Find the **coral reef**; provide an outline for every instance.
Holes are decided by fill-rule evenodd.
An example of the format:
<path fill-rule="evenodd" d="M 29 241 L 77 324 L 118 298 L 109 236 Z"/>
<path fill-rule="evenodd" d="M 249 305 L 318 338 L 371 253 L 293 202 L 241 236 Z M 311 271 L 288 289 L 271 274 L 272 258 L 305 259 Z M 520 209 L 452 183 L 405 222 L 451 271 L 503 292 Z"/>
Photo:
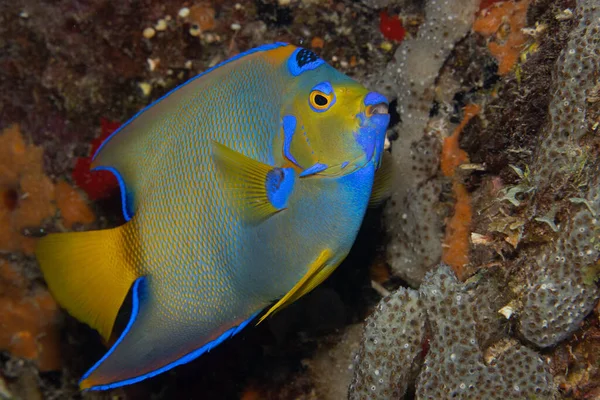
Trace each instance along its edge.
<path fill-rule="evenodd" d="M 455 278 L 449 281 L 430 274 L 420 286 L 419 295 L 425 306 L 430 347 L 414 387 L 417 398 L 552 398 L 556 396 L 551 369 L 533 348 L 520 344 L 502 329 L 501 315 L 517 329 L 517 337 L 537 347 L 554 347 L 584 325 L 584 320 L 597 303 L 600 293 L 597 285 L 599 181 L 596 175 L 598 164 L 593 155 L 597 150 L 598 107 L 596 98 L 599 72 L 598 5 L 588 1 L 578 1 L 575 11 L 550 7 L 544 15 L 538 14 L 542 22 L 529 18 L 539 12 L 525 1 L 515 2 L 508 1 L 495 4 L 479 12 L 472 30 L 486 38 L 484 44 L 498 62 L 497 75 L 509 75 L 508 83 L 501 83 L 491 99 L 483 93 L 470 95 L 477 105 L 466 105 L 461 124 L 443 139 L 440 167 L 442 174 L 452 180 L 451 188 L 441 190 L 441 198 L 449 191 L 454 201 L 454 210 L 445 227 L 446 233 L 441 258 L 452 266 L 459 278 L 464 279 L 486 264 L 503 267 L 512 274 L 477 283 L 478 290 L 460 289 Z M 535 70 L 521 66 L 532 59 L 538 63 L 555 64 L 550 103 L 536 103 L 538 115 L 521 115 L 517 129 L 538 128 L 539 136 L 510 133 L 512 141 L 485 143 L 485 130 L 500 132 L 510 121 L 499 122 L 495 109 L 500 103 L 510 107 L 513 92 L 541 91 L 548 82 L 529 78 Z M 400 398 L 411 385 L 411 362 L 401 366 L 401 382 L 382 376 L 381 385 L 367 387 L 366 382 L 376 382 L 366 371 L 404 354 L 402 349 L 389 350 L 374 357 L 367 351 L 373 338 L 383 334 L 366 325 L 363 343 L 357 360 L 355 380 L 350 390 L 350 398 L 387 398 L 379 388 L 402 388 Z M 430 268 L 432 263 L 412 258 L 408 269 L 398 269 L 394 262 L 407 253 L 406 247 L 423 248 L 423 238 L 416 234 L 397 234 L 413 204 L 398 203 L 393 196 L 388 210 L 402 209 L 392 218 L 388 211 L 386 223 L 392 235 L 387 251 L 398 251 L 396 259 L 388 257 L 394 273 L 412 284 L 419 283 L 414 277 Z M 436 90 L 453 87 L 444 81 L 450 67 L 457 69 L 462 49 L 458 49 L 437 76 Z M 496 146 L 493 151 L 511 145 L 518 156 L 505 155 L 503 160 L 494 160 L 492 154 L 481 155 L 484 146 Z M 403 101 L 418 105 L 422 98 L 418 92 L 409 92 Z M 479 134 L 478 147 L 470 147 L 463 131 L 471 138 Z M 595 389 L 586 377 L 578 387 L 586 387 L 589 393 Z M 370 319 L 387 320 L 378 307 Z M 577 24 L 566 38 L 571 18 Z M 475 251 L 471 249 L 474 243 L 488 249 Z M 384 325 L 388 334 L 394 320 L 388 316 L 390 325 Z M 473 219 L 472 210 L 477 210 L 481 217 Z M 548 124 L 539 123 L 547 112 Z M 548 38 L 549 32 L 560 32 L 556 37 Z M 478 159 L 479 164 L 469 164 L 469 159 Z M 486 303 L 489 298 L 497 299 L 496 304 Z M 514 259 L 509 261 L 503 254 L 512 254 Z M 403 121 L 397 127 L 410 129 Z M 471 192 L 481 189 L 473 199 Z M 458 147 L 467 144 L 468 152 Z M 453 274 L 446 269 L 442 276 Z M 437 118 L 433 111 L 430 122 Z M 405 131 L 400 130 L 400 142 Z M 460 314 L 460 321 L 452 319 Z"/>
<path fill-rule="evenodd" d="M 6 350 L 15 356 L 35 361 L 40 371 L 47 371 L 60 369 L 61 365 L 58 322 L 59 314 L 58 306 L 48 291 L 40 287 L 29 290 L 29 283 L 25 277 L 19 273 L 15 266 L 0 259 L 0 314 L 2 318 L 0 322 L 0 350 Z"/>
<path fill-rule="evenodd" d="M 472 27 L 473 31 L 481 34 L 489 38 L 488 47 L 489 51 L 498 60 L 498 75 L 504 75 L 511 71 L 518 59 L 528 38 L 522 29 L 526 26 L 527 18 L 527 12 L 530 0 L 515 2 L 509 1 L 499 3 L 492 7 L 486 8 L 478 17 L 475 21 Z"/>
<path fill-rule="evenodd" d="M 364 337 L 360 350 L 356 356 L 354 365 L 355 371 L 349 394 L 349 399 L 355 400 L 400 398 L 406 391 L 409 382 L 414 381 L 415 374 L 421 366 L 422 359 L 425 317 L 425 310 L 417 292 L 413 290 L 401 288 L 381 300 L 375 311 L 365 322 Z"/>
<path fill-rule="evenodd" d="M 491 348 L 482 348 L 477 336 L 477 331 L 488 324 L 477 324 L 479 303 L 494 300 L 493 296 L 476 297 L 461 289 L 451 270 L 442 266 L 425 281 L 420 289 L 426 309 L 431 329 L 431 345 L 417 383 L 417 398 L 424 399 L 458 398 L 467 399 L 474 398 L 491 399 L 524 398 L 536 396 L 543 398 L 551 398 L 554 390 L 552 376 L 547 365 L 535 352 L 516 343 L 509 342 L 501 343 Z M 485 357 L 486 351 L 494 355 Z M 494 347 L 502 349 L 495 351 Z"/>
<path fill-rule="evenodd" d="M 31 254 L 34 247 L 35 239 L 23 236 L 23 231 L 27 228 L 33 228 L 41 226 L 44 221 L 55 214 L 56 208 L 54 201 L 54 187 L 51 180 L 45 175 L 43 167 L 43 149 L 26 143 L 17 125 L 12 125 L 4 130 L 0 136 L 0 251 L 5 253 L 19 251 Z"/>
<path fill-rule="evenodd" d="M 12 125 L 0 134 L 0 194 L 2 198 L 0 205 L 0 253 L 17 252 L 32 254 L 36 238 L 24 235 L 28 229 L 34 230 L 43 227 L 47 220 L 55 216 L 57 209 L 61 212 L 63 226 L 70 228 L 76 223 L 87 224 L 94 222 L 95 216 L 87 203 L 78 192 L 71 187 L 67 182 L 61 181 L 56 184 L 45 174 L 43 164 L 43 148 L 27 144 L 17 125 Z"/>
<path fill-rule="evenodd" d="M 476 114 L 480 112 L 480 107 L 476 105 L 466 105 L 465 110 L 465 116 L 463 120 L 455 130 L 452 135 L 444 139 L 441 155 L 440 166 L 441 172 L 452 180 L 452 191 L 455 201 L 454 212 L 446 225 L 446 233 L 443 248 L 442 260 L 453 267 L 458 276 L 462 278 L 464 266 L 469 262 L 470 234 L 469 230 L 472 218 L 472 209 L 470 196 L 461 180 L 461 178 L 457 172 L 458 167 L 468 162 L 468 154 L 459 147 L 459 138 L 463 129 Z"/>
<path fill-rule="evenodd" d="M 520 330 L 525 337 L 538 346 L 545 347 L 555 345 L 580 327 L 582 321 L 597 303 L 600 292 L 595 283 L 595 277 L 598 273 L 597 266 L 599 253 L 596 243 L 600 237 L 598 233 L 600 227 L 596 217 L 600 209 L 599 180 L 595 178 L 589 182 L 591 191 L 587 196 L 586 203 L 561 225 L 562 231 L 555 243 L 545 246 L 540 255 L 533 260 L 533 269 L 527 278 L 527 284 L 522 294 L 523 307 L 520 316 Z"/>
<path fill-rule="evenodd" d="M 436 93 L 434 87 L 441 68 L 456 43 L 470 31 L 478 4 L 477 0 L 460 1 L 429 1 L 425 3 L 425 20 L 415 37 L 403 41 L 396 51 L 394 58 L 387 67 L 385 72 L 374 84 L 379 89 L 398 100 L 398 112 L 402 121 L 396 127 L 401 145 L 392 146 L 394 168 L 399 171 L 410 171 L 411 173 L 396 174 L 393 194 L 385 216 L 390 241 L 387 248 L 389 261 L 394 273 L 413 285 L 419 284 L 427 270 L 442 258 L 442 213 L 436 210 L 443 181 L 436 179 L 439 154 L 431 142 L 441 142 L 446 129 L 439 125 L 440 118 L 429 119 Z M 425 150 L 418 153 L 415 148 Z"/>
<path fill-rule="evenodd" d="M 584 334 L 576 335 L 560 344 L 553 350 L 552 355 L 553 364 L 552 369 L 555 375 L 555 381 L 566 398 L 583 398 L 592 399 L 600 397 L 600 353 L 597 349 L 600 344 L 600 306 L 597 306 L 592 318 L 585 322 L 583 328 Z"/>
<path fill-rule="evenodd" d="M 536 258 L 521 259 L 523 264 L 532 263 L 522 295 L 523 306 L 520 316 L 520 329 L 523 335 L 537 346 L 544 347 L 555 345 L 578 329 L 583 319 L 592 310 L 600 295 L 600 291 L 593 279 L 600 254 L 599 244 L 600 225 L 596 218 L 600 212 L 600 181 L 597 174 L 598 164 L 594 157 L 599 141 L 592 136 L 588 141 L 585 136 L 593 133 L 592 127 L 597 120 L 599 105 L 589 101 L 597 87 L 600 67 L 592 55 L 600 55 L 600 6 L 595 1 L 580 1 L 577 8 L 578 26 L 571 31 L 570 39 L 557 61 L 554 85 L 556 89 L 549 106 L 549 122 L 544 128 L 528 179 L 535 188 L 536 196 L 530 202 L 539 209 L 537 221 L 546 223 L 555 233 L 552 241 L 541 248 Z M 570 211 L 555 225 L 555 216 L 559 207 Z M 556 193 L 551 207 L 545 206 L 546 198 L 552 192 Z"/>
<path fill-rule="evenodd" d="M 368 213 L 364 233 L 342 267 L 320 288 L 267 323 L 249 329 L 190 364 L 159 377 L 114 392 L 83 394 L 83 398 L 102 398 L 310 399 L 339 400 L 348 394 L 351 399 L 426 398 L 546 398 L 590 399 L 600 397 L 599 226 L 599 188 L 600 58 L 599 7 L 594 0 L 339 0 L 331 1 L 299 0 L 99 1 L 63 0 L 51 2 L 21 0 L 0 3 L 0 347 L 0 398 L 43 399 L 81 399 L 75 381 L 106 349 L 90 330 L 62 314 L 46 290 L 31 253 L 39 230 L 93 229 L 121 224 L 116 181 L 111 174 L 89 172 L 90 157 L 109 134 L 138 110 L 192 76 L 250 47 L 283 40 L 311 48 L 335 67 L 389 96 L 394 124 L 388 133 L 395 169 L 393 195 L 384 207 Z"/>
<path fill-rule="evenodd" d="M 502 333 L 497 312 L 499 301 L 498 292 L 490 288 L 487 278 L 461 285 L 448 265 L 443 265 L 427 274 L 418 292 L 401 288 L 382 300 L 371 317 L 365 322 L 364 339 L 355 361 L 355 376 L 349 390 L 349 399 L 378 399 L 401 398 L 416 379 L 416 399 L 439 399 L 456 398 L 463 399 L 550 398 L 554 396 L 555 390 L 549 367 L 536 352 L 509 339 Z M 423 342 L 428 343 L 428 349 L 424 352 Z M 424 330 L 425 315 L 428 329 Z M 421 361 L 422 353 L 426 353 L 425 359 Z"/>
<path fill-rule="evenodd" d="M 314 391 L 317 399 L 328 400 L 342 399 L 346 397 L 354 373 L 353 368 L 353 357 L 360 346 L 362 337 L 363 328 L 362 324 L 355 324 L 348 327 L 339 335 L 335 335 L 329 340 L 323 340 L 316 351 L 315 356 L 310 359 L 304 361 L 310 374 L 311 380 L 314 386 Z"/>
<path fill-rule="evenodd" d="M 114 175 L 108 171 L 90 171 L 91 164 L 93 156 L 104 140 L 106 140 L 120 125 L 120 123 L 107 120 L 103 118 L 101 120 L 101 132 L 100 136 L 92 141 L 90 150 L 87 156 L 77 158 L 73 171 L 71 176 L 77 186 L 86 192 L 91 200 L 101 199 L 112 195 L 118 188 L 118 182 Z"/>

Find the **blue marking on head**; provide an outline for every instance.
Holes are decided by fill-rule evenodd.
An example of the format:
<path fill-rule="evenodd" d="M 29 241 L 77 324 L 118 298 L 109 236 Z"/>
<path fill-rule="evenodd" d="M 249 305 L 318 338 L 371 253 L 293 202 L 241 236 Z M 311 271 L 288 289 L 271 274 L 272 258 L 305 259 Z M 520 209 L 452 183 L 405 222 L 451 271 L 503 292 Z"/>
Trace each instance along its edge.
<path fill-rule="evenodd" d="M 312 91 L 317 90 L 326 94 L 329 95 L 333 93 L 333 88 L 330 82 L 326 81 L 324 82 L 322 82 L 316 85 L 312 88 Z"/>
<path fill-rule="evenodd" d="M 376 168 L 378 169 L 380 167 L 384 150 L 385 140 L 385 133 L 389 124 L 390 120 L 390 114 L 376 114 L 371 116 L 370 121 L 374 128 L 377 132 L 376 137 L 375 146 L 377 157 L 377 163 Z"/>
<path fill-rule="evenodd" d="M 230 337 L 238 333 L 250 323 L 260 312 L 260 311 L 253 314 L 239 325 L 231 328 L 223 333 L 216 339 L 191 352 L 179 359 L 156 370 L 136 377 L 103 385 L 93 386 L 85 390 L 107 390 L 139 382 L 157 375 L 169 370 L 175 367 L 189 362 L 215 347 Z M 130 331 L 139 313 L 140 303 L 140 293 L 145 286 L 141 286 L 146 283 L 146 277 L 140 277 L 134 282 L 132 292 L 132 307 L 131 316 L 126 327 L 116 342 L 98 362 L 83 375 L 80 382 L 86 379 L 103 362 L 107 359 Z"/>
<path fill-rule="evenodd" d="M 288 43 L 282 42 L 274 42 L 276 43 L 267 44 L 254 48 L 248 50 L 218 64 L 199 74 L 171 90 L 167 93 L 138 112 L 131 118 L 116 130 L 106 139 L 102 143 L 97 150 L 92 158 L 93 161 L 105 145 L 107 143 L 117 134 L 132 122 L 136 118 L 153 106 L 168 97 L 179 89 L 209 73 L 222 66 L 246 56 L 254 53 L 271 50 L 289 45 Z"/>
<path fill-rule="evenodd" d="M 328 168 L 329 167 L 325 164 L 317 163 L 300 173 L 299 177 L 303 177 L 315 174 L 320 172 Z"/>
<path fill-rule="evenodd" d="M 301 48 L 297 48 L 290 56 L 287 63 L 288 69 L 293 76 L 297 76 L 308 70 L 312 70 L 316 68 L 325 63 L 325 62 L 314 53 L 312 51 Z"/>
<path fill-rule="evenodd" d="M 318 91 L 332 97 L 328 103 L 326 108 L 322 109 L 318 109 L 314 107 L 311 102 L 309 97 L 309 105 L 313 111 L 318 112 L 324 112 L 330 109 L 334 105 L 336 101 L 336 97 L 332 86 L 330 82 L 326 81 L 318 84 L 314 86 L 311 90 L 311 96 L 313 91 Z"/>
<path fill-rule="evenodd" d="M 284 143 L 283 147 L 285 157 L 296 165 L 300 166 L 296 159 L 291 153 L 291 145 L 294 133 L 295 133 L 297 121 L 295 116 L 287 115 L 282 118 L 282 125 L 284 133 Z"/>
<path fill-rule="evenodd" d="M 367 118 L 364 112 L 362 112 L 357 115 L 358 119 L 359 117 L 360 125 L 362 126 L 366 124 Z"/>
<path fill-rule="evenodd" d="M 361 122 L 361 126 L 355 134 L 355 139 L 365 152 L 367 160 L 371 160 L 374 153 L 376 136 L 376 131 L 370 124 L 366 123 L 367 119 L 363 112 L 357 115 Z"/>
<path fill-rule="evenodd" d="M 106 166 L 101 166 L 91 169 L 91 171 L 109 171 L 117 178 L 120 189 L 122 210 L 123 215 L 125 220 L 128 221 L 133 217 L 133 206 L 134 202 L 133 198 L 133 194 L 127 190 L 125 183 L 121 175 L 115 168 Z"/>
<path fill-rule="evenodd" d="M 280 209 L 286 208 L 289 197 L 293 191 L 295 180 L 295 176 L 293 168 L 275 168 L 267 173 L 267 175 L 265 184 L 267 192 L 267 198 L 275 208 Z"/>
<path fill-rule="evenodd" d="M 349 161 L 346 161 L 342 163 L 341 166 L 342 169 L 346 168 L 346 167 L 349 163 Z"/>
<path fill-rule="evenodd" d="M 381 94 L 376 92 L 369 92 L 365 97 L 364 101 L 364 105 L 367 106 L 379 104 L 383 103 L 388 104 L 387 98 Z"/>
<path fill-rule="evenodd" d="M 355 139 L 365 152 L 367 160 L 371 160 L 377 148 L 377 165 L 379 165 L 385 139 L 385 132 L 389 123 L 390 118 L 389 114 L 375 114 L 368 118 L 364 113 L 360 113 L 357 115 L 362 126 L 355 132 Z"/>
<path fill-rule="evenodd" d="M 372 115 L 369 119 L 369 124 L 371 125 L 380 132 L 385 132 L 389 124 L 390 119 L 390 115 L 388 114 L 374 114 L 376 115 Z"/>

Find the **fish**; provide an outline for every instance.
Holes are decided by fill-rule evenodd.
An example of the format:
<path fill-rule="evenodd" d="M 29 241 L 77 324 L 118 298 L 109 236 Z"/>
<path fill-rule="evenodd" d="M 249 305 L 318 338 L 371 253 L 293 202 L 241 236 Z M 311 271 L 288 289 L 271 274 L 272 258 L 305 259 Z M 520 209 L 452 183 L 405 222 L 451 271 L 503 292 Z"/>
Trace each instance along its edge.
<path fill-rule="evenodd" d="M 38 241 L 35 253 L 51 294 L 69 314 L 96 330 L 106 340 L 117 338 L 104 356 L 83 375 L 79 384 L 81 390 L 106 390 L 142 381 L 197 358 L 254 322 L 259 323 L 303 296 L 325 280 L 344 259 L 353 244 L 373 194 L 383 192 L 374 188 L 383 157 L 385 132 L 389 123 L 388 100 L 337 70 L 310 50 L 279 42 L 248 50 L 187 81 L 136 114 L 103 142 L 92 159 L 91 170 L 112 172 L 119 182 L 124 223 L 114 228 L 79 232 L 50 233 Z M 120 335 L 114 331 L 115 320 L 126 299 L 131 299 L 131 315 Z"/>

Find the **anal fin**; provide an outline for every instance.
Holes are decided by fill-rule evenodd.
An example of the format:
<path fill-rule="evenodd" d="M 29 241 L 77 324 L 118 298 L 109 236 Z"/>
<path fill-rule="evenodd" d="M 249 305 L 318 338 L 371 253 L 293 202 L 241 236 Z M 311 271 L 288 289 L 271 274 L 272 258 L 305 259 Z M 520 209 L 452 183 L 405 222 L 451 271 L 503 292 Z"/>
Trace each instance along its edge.
<path fill-rule="evenodd" d="M 192 324 L 187 326 L 180 318 L 166 319 L 164 311 L 156 301 L 154 294 L 155 288 L 150 284 L 151 278 L 143 276 L 137 279 L 132 286 L 132 310 L 128 324 L 114 344 L 102 358 L 84 374 L 79 384 L 81 390 L 108 390 L 136 383 L 155 376 L 183 364 L 190 362 L 242 330 L 255 318 L 258 313 L 216 326 Z"/>

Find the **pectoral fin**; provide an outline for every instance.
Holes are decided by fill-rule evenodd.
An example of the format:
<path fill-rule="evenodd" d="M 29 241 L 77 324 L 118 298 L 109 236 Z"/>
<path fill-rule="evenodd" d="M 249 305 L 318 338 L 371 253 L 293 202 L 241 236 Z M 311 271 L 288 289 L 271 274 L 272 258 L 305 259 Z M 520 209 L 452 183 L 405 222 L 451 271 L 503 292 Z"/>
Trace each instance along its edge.
<path fill-rule="evenodd" d="M 275 313 L 286 307 L 311 291 L 322 282 L 334 271 L 337 264 L 330 264 L 333 253 L 330 249 L 326 249 L 321 252 L 317 258 L 309 267 L 308 271 L 292 289 L 282 298 L 275 304 L 262 316 L 257 324 L 261 323 L 265 319 L 270 315 Z"/>
<path fill-rule="evenodd" d="M 394 166 L 391 154 L 388 152 L 383 152 L 381 165 L 377 171 L 376 171 L 371 195 L 369 202 L 369 207 L 373 208 L 382 204 L 385 200 L 391 196 L 392 188 Z"/>
<path fill-rule="evenodd" d="M 293 168 L 280 168 L 269 166 L 244 155 L 216 142 L 213 142 L 213 155 L 218 169 L 222 174 L 225 181 L 225 187 L 229 191 L 228 198 L 234 200 L 234 206 L 241 208 L 243 217 L 250 222 L 261 222 L 276 213 L 287 208 L 288 199 L 293 190 L 295 181 L 295 173 Z"/>

